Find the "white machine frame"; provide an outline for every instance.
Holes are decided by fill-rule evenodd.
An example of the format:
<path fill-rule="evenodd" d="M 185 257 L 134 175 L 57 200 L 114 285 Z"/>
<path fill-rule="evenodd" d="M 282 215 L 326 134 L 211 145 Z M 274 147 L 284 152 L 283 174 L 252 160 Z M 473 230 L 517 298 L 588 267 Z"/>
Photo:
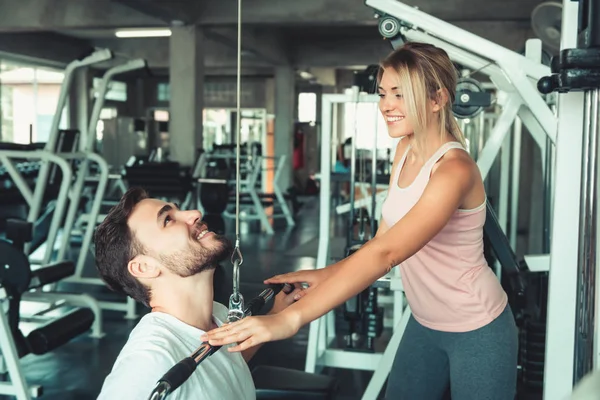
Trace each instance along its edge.
<path fill-rule="evenodd" d="M 550 68 L 541 64 L 541 43 L 537 40 L 528 41 L 526 57 L 395 0 L 365 0 L 366 5 L 377 11 L 380 16 L 392 16 L 403 23 L 399 32 L 408 40 L 431 43 L 446 50 L 452 60 L 464 66 L 488 75 L 499 91 L 498 102 L 503 108 L 477 162 L 483 177 L 486 177 L 501 148 L 510 149 L 509 131 L 513 130 L 514 137 L 513 149 L 520 153 L 521 124 L 525 125 L 540 148 L 543 161 L 546 157 L 548 141 L 555 146 L 558 130 L 569 125 L 569 136 L 583 124 L 580 119 L 561 121 L 560 127 L 556 116 L 536 88 L 537 80 L 551 73 Z M 354 360 L 355 355 L 342 355 L 342 351 L 327 349 L 327 341 L 332 339 L 334 325 L 330 313 L 310 325 L 306 372 L 315 372 L 322 366 L 346 367 L 353 365 L 359 369 L 372 369 L 376 372 L 363 396 L 364 400 L 376 398 L 385 382 L 410 311 L 407 307 L 402 313 L 384 355 L 362 354 L 360 360 Z M 576 265 L 577 244 L 569 239 L 578 234 L 577 226 L 572 223 L 577 220 L 579 187 L 573 187 L 579 178 L 568 173 L 566 163 L 578 165 L 581 154 L 581 145 L 579 136 L 565 148 L 557 147 L 556 176 L 556 187 L 562 187 L 562 191 L 555 191 L 553 200 L 554 210 L 553 221 L 556 226 L 558 210 L 569 210 L 568 221 L 563 215 L 560 234 L 561 240 L 557 240 L 557 232 L 553 235 L 552 250 L 552 264 L 559 264 L 564 277 L 568 268 L 567 257 L 553 253 L 559 244 L 569 249 L 571 265 Z M 560 363 L 549 356 L 558 350 L 549 341 L 546 353 L 546 368 L 545 391 L 548 398 L 562 398 L 569 393 L 572 385 Z M 321 206 L 317 268 L 323 268 L 329 264 L 329 232 L 330 210 L 327 206 Z M 321 143 L 321 205 L 330 205 L 331 142 L 325 139 Z M 332 127 L 331 104 L 357 100 L 344 95 L 323 95 L 322 137 L 326 138 Z M 499 217 L 506 230 L 506 215 L 508 200 L 508 151 L 503 152 L 501 185 L 502 191 Z M 565 303 L 570 307 L 569 320 L 573 320 L 576 275 L 571 270 L 568 285 L 569 303 L 563 295 L 555 299 L 563 304 L 554 306 L 564 308 Z M 556 342 L 556 346 L 564 346 L 567 332 L 573 340 L 573 325 L 564 324 L 564 316 L 551 318 L 549 314 L 548 334 L 562 324 L 562 343 Z M 537 270 L 548 271 L 550 259 L 549 255 L 535 256 Z M 562 363 L 571 369 L 574 349 L 563 351 Z M 572 190 L 566 190 L 559 183 L 561 179 L 569 179 Z M 512 195 L 513 211 L 519 191 L 513 187 Z M 519 164 L 513 161 L 513 179 L 517 173 Z M 401 291 L 401 283 L 395 285 L 392 277 L 391 288 Z M 564 382 L 568 380 L 570 385 L 567 392 Z M 557 392 L 559 386 L 562 381 L 564 390 Z M 395 48 L 400 40 L 391 40 Z M 350 208 L 348 204 L 344 209 L 337 209 L 342 212 Z M 358 101 L 367 100 L 359 95 Z M 566 157 L 563 151 L 570 151 Z M 573 97 L 578 95 L 560 95 Z"/>

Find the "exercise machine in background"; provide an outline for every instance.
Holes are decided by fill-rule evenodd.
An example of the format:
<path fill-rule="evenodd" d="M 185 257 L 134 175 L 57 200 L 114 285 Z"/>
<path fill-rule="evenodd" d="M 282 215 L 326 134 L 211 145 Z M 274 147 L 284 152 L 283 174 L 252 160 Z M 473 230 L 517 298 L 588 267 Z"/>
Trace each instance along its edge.
<path fill-rule="evenodd" d="M 367 0 L 366 5 L 376 10 L 379 20 L 379 31 L 395 48 L 407 41 L 428 42 L 446 50 L 453 61 L 467 70 L 475 71 L 488 77 L 494 86 L 493 97 L 488 97 L 482 88 L 465 79 L 460 80 L 458 103 L 453 107 L 457 118 L 472 117 L 483 110 L 491 100 L 498 115 L 493 119 L 494 123 L 476 159 L 482 175 L 485 180 L 501 153 L 500 194 L 496 207 L 498 214 L 497 220 L 502 232 L 507 232 L 508 204 L 512 205 L 511 226 L 516 226 L 516 195 L 518 191 L 518 179 L 513 170 L 512 189 L 509 185 L 510 171 L 510 132 L 519 132 L 521 120 L 541 150 L 543 160 L 552 151 L 556 138 L 556 118 L 549 104 L 552 100 L 541 95 L 536 88 L 537 81 L 550 72 L 550 68 L 541 63 L 541 43 L 537 40 L 528 41 L 527 56 L 511 51 L 397 1 L 387 0 Z M 391 367 L 394 356 L 410 313 L 410 308 L 399 301 L 394 301 L 395 327 L 392 336 L 383 354 L 343 352 L 331 347 L 334 336 L 334 324 L 331 316 L 327 315 L 311 324 L 307 357 L 306 370 L 312 372 L 328 366 L 346 368 L 350 365 L 375 372 L 362 399 L 375 399 L 381 391 Z M 321 208 L 317 268 L 323 268 L 330 263 L 329 233 L 331 176 L 331 142 L 323 139 L 321 151 Z M 323 95 L 322 137 L 327 137 L 332 129 L 332 105 L 337 102 L 357 101 L 356 97 L 340 95 Z M 526 273 L 545 273 L 548 269 L 548 256 L 531 257 L 533 263 L 522 263 Z M 516 268 L 511 268 L 498 257 L 497 273 L 500 279 L 504 271 L 509 278 L 522 272 Z M 402 300 L 402 286 L 398 274 L 390 278 L 390 289 L 398 291 Z M 356 202 L 338 207 L 337 212 L 346 212 L 352 208 L 365 206 Z M 520 147 L 514 144 L 513 159 L 520 159 Z M 358 100 L 366 100 L 368 95 L 358 94 Z M 521 293 L 519 286 L 515 284 L 515 293 Z M 552 170 L 544 170 L 544 174 L 551 174 Z M 509 203 L 509 193 L 513 196 Z"/>

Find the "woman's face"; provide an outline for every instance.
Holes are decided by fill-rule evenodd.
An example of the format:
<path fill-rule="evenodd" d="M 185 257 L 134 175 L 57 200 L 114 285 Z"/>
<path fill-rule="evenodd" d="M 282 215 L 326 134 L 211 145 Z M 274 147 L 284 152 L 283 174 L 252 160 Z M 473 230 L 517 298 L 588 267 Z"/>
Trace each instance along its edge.
<path fill-rule="evenodd" d="M 378 89 L 380 98 L 379 104 L 379 108 L 387 124 L 389 135 L 393 138 L 399 138 L 413 134 L 414 130 L 412 126 L 406 117 L 404 100 L 403 96 L 398 87 L 398 74 L 393 68 L 386 68 L 383 73 Z"/>

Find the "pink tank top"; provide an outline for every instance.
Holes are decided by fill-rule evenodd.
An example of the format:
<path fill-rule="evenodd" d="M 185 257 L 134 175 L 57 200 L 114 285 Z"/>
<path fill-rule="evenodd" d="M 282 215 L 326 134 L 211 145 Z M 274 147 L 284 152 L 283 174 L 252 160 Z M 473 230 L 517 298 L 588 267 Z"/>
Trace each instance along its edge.
<path fill-rule="evenodd" d="M 464 332 L 480 328 L 495 319 L 504 309 L 507 303 L 507 296 L 492 269 L 488 266 L 483 254 L 483 227 L 486 215 L 486 207 L 485 203 L 475 209 L 467 210 L 458 209 L 440 232 L 418 252 L 399 265 L 404 290 L 414 318 L 423 325 L 432 329 L 451 332 Z M 395 170 L 387 196 L 382 208 L 382 217 L 388 226 L 392 226 L 407 214 L 420 198 L 429 180 L 433 166 L 448 150 L 456 148 L 465 150 L 458 142 L 449 142 L 440 147 L 436 153 L 426 162 L 413 182 L 408 187 L 399 188 L 398 179 L 410 146 L 404 154 Z"/>

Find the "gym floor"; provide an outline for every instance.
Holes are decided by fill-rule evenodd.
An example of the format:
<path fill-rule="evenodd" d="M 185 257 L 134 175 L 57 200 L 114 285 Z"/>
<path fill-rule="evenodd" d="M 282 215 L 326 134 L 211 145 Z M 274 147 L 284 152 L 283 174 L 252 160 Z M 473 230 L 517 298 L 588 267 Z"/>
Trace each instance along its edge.
<path fill-rule="evenodd" d="M 95 399 L 119 352 L 126 341 L 131 330 L 138 321 L 124 320 L 122 312 L 104 311 L 103 318 L 105 337 L 101 339 L 93 339 L 84 335 L 43 356 L 28 355 L 22 359 L 22 365 L 28 384 L 43 386 L 43 400 L 78 400 Z M 241 245 L 244 261 L 241 271 L 240 291 L 247 297 L 256 296 L 264 287 L 262 280 L 276 274 L 303 269 L 313 269 L 316 263 L 316 248 L 314 244 L 318 234 L 318 197 L 306 198 L 297 219 L 297 225 L 291 230 L 277 223 L 276 234 L 271 236 L 258 233 L 254 227 L 249 233 L 242 232 Z M 265 344 L 251 362 L 250 368 L 256 365 L 270 365 L 304 370 L 308 337 L 308 327 L 304 327 L 295 337 L 288 340 Z M 340 400 L 358 399 L 368 383 L 371 373 L 351 370 L 332 370 L 326 371 L 340 380 Z M 231 290 L 231 265 L 227 261 L 222 263 L 223 269 L 216 276 L 215 300 L 226 304 Z M 115 296 L 107 290 L 101 289 L 97 296 L 103 299 Z M 228 223 L 226 235 L 234 238 L 234 225 Z M 65 286 L 65 290 L 91 290 L 87 286 L 83 288 L 72 285 Z M 94 274 L 91 256 L 86 273 Z M 139 314 L 149 311 L 140 306 Z M 343 234 L 340 226 L 338 233 Z"/>

